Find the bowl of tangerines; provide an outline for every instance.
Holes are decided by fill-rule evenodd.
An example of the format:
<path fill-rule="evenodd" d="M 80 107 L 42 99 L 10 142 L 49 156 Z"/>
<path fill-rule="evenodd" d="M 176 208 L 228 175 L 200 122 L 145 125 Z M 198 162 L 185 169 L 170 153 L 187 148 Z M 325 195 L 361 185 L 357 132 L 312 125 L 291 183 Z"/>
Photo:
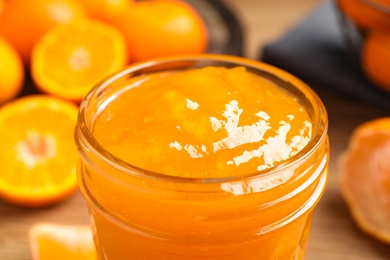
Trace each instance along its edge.
<path fill-rule="evenodd" d="M 77 118 L 78 104 L 91 89 L 104 78 L 128 65 L 166 55 L 193 54 L 207 52 L 210 45 L 211 34 L 203 15 L 189 1 L 165 0 L 134 1 L 129 0 L 0 0 L 0 132 L 1 144 L 0 161 L 2 168 L 0 175 L 0 199 L 19 206 L 38 207 L 49 206 L 65 199 L 77 189 L 77 184 L 75 171 L 77 160 L 76 150 L 73 139 L 73 133 Z"/>
<path fill-rule="evenodd" d="M 361 0 L 357 1 L 343 0 L 335 0 L 336 4 L 340 13 L 341 23 L 345 40 L 354 56 L 358 61 L 367 79 L 372 82 L 374 86 L 378 87 L 390 93 L 390 76 L 389 72 L 390 64 L 390 2 L 387 0 Z"/>

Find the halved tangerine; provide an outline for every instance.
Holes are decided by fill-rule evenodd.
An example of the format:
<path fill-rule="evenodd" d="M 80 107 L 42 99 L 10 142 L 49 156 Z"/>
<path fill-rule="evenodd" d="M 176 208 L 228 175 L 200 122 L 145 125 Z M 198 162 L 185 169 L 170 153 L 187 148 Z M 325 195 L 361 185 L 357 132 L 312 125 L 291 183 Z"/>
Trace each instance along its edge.
<path fill-rule="evenodd" d="M 357 127 L 354 131 L 350 139 L 348 147 L 340 159 L 341 192 L 349 208 L 353 218 L 361 229 L 368 234 L 382 241 L 390 244 L 390 159 L 390 117 L 387 117 L 369 121 Z"/>
<path fill-rule="evenodd" d="M 105 77 L 121 69 L 127 62 L 128 58 L 125 40 L 120 31 L 114 27 L 99 21 L 90 19 L 84 19 L 63 25 L 59 25 L 52 29 L 42 38 L 38 41 L 33 50 L 31 72 L 34 81 L 42 91 L 67 100 L 80 101 L 92 87 Z"/>
<path fill-rule="evenodd" d="M 31 254 L 33 260 L 49 260 L 58 259 L 81 260 L 92 260 L 97 259 L 95 246 L 94 245 L 91 227 L 87 225 L 66 225 L 50 223 L 43 223 L 35 223 L 30 229 L 29 234 Z"/>
<path fill-rule="evenodd" d="M 77 189 L 76 167 L 77 161 L 77 154 L 73 139 L 73 133 L 77 118 L 78 108 L 72 103 L 52 97 L 41 95 L 21 97 L 6 104 L 0 108 L 0 132 L 1 140 L 0 159 L 1 163 L 0 180 L 0 197 L 9 202 L 18 205 L 35 207 L 51 205 L 68 197 Z"/>

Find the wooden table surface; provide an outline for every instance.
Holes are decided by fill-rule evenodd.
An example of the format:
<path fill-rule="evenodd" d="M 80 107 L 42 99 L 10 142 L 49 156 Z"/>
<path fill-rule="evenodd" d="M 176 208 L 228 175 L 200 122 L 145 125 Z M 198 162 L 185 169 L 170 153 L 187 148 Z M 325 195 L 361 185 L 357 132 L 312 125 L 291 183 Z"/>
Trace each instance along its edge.
<path fill-rule="evenodd" d="M 325 193 L 316 210 L 309 242 L 307 260 L 349 260 L 390 259 L 390 247 L 367 236 L 358 229 L 350 217 L 348 210 L 340 194 L 338 182 L 337 159 L 341 152 L 345 149 L 352 130 L 359 124 L 365 121 L 390 114 L 389 112 L 349 98 L 319 88 L 315 89 L 326 105 L 329 114 L 330 126 L 329 133 L 331 145 L 331 156 L 329 172 L 329 182 Z M 321 0 L 224 0 L 236 11 L 245 30 L 245 54 L 250 58 L 256 59 L 261 51 L 262 45 L 279 37 L 318 5 Z M 66 224 L 87 224 L 89 220 L 87 208 L 80 194 L 76 192 L 72 197 L 63 203 L 49 208 L 35 210 L 16 207 L 0 201 L 0 260 L 30 259 L 27 232 L 31 224 L 43 221 Z"/>

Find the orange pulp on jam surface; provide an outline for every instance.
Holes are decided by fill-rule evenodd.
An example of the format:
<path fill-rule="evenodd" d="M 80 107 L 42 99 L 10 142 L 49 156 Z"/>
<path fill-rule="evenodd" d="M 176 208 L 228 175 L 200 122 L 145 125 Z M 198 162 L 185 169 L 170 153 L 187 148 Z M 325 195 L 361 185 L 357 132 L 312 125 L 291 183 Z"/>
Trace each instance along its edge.
<path fill-rule="evenodd" d="M 231 68 L 208 67 L 181 72 L 140 76 L 133 82 L 137 86 L 129 89 L 116 100 L 108 104 L 96 123 L 94 134 L 98 141 L 114 155 L 130 164 L 149 171 L 175 176 L 197 178 L 212 178 L 248 174 L 275 166 L 289 158 L 305 146 L 311 137 L 311 122 L 308 113 L 297 100 L 267 80 L 248 72 L 242 67 Z M 106 135 L 106 129 L 116 129 L 112 134 Z"/>

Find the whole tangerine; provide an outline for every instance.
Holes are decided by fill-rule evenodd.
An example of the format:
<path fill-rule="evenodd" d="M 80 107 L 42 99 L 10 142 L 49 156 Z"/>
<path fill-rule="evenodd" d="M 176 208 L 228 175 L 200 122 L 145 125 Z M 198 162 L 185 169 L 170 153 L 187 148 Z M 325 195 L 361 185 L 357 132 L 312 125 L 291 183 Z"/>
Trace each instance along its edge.
<path fill-rule="evenodd" d="M 361 60 L 362 68 L 368 79 L 372 82 L 377 86 L 390 93 L 390 75 L 388 70 L 390 66 L 390 33 L 378 31 L 373 30 L 367 34 L 363 46 L 361 54 L 362 55 Z"/>
<path fill-rule="evenodd" d="M 387 0 L 358 1 L 353 0 L 338 0 L 338 5 L 341 10 L 348 16 L 352 19 L 355 24 L 361 29 L 365 30 L 370 29 L 383 30 L 389 32 L 390 30 L 390 21 L 388 13 L 390 9 L 390 2 Z"/>
<path fill-rule="evenodd" d="M 1 17 L 4 7 L 5 3 L 4 0 L 0 0 L 0 15 Z"/>
<path fill-rule="evenodd" d="M 197 10 L 187 3 L 182 1 L 172 0 L 161 0 L 157 1 L 144 1 L 134 2 L 128 9 L 125 14 L 120 16 L 114 21 L 116 25 L 122 32 L 126 38 L 131 59 L 135 62 L 167 55 L 201 53 L 206 51 L 208 43 L 208 33 L 205 23 Z"/>
<path fill-rule="evenodd" d="M 123 14 L 129 7 L 133 0 L 80 0 L 80 2 L 83 6 L 87 12 L 90 17 L 96 19 L 101 20 L 110 24 L 111 24 L 114 19 L 118 16 Z"/>
<path fill-rule="evenodd" d="M 74 0 L 14 0 L 6 2 L 2 15 L 0 17 L 0 34 L 15 47 L 20 54 L 24 62 L 29 64 L 31 52 L 34 45 L 44 34 L 46 32 L 56 24 L 69 22 L 81 17 L 85 17 L 86 15 L 85 10 L 78 1 Z"/>
<path fill-rule="evenodd" d="M 18 95 L 21 90 L 24 79 L 24 70 L 21 58 L 15 49 L 5 40 L 0 37 L 0 104 L 12 99 Z"/>

